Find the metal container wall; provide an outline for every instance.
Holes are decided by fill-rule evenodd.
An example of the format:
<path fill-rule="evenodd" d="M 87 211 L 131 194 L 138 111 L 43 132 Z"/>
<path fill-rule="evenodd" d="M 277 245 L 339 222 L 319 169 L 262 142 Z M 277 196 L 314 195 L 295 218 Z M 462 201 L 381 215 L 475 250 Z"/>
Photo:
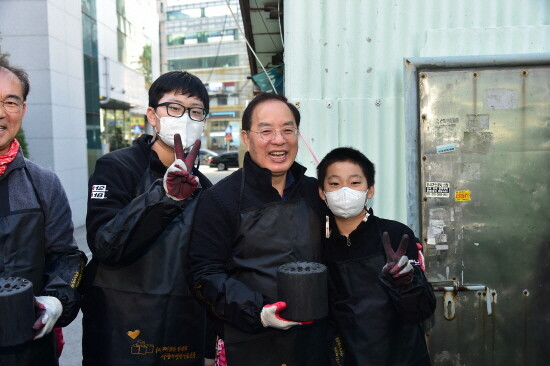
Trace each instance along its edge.
<path fill-rule="evenodd" d="M 477 59 L 493 66 L 500 55 L 516 61 L 534 58 L 550 49 L 550 2 L 546 0 L 463 0 L 413 0 L 409 1 L 353 0 L 332 1 L 303 0 L 285 2 L 285 94 L 300 107 L 302 115 L 301 131 L 319 159 L 336 146 L 355 146 L 376 163 L 376 195 L 373 204 L 376 215 L 406 222 L 427 245 L 428 274 L 439 289 L 437 314 L 428 341 L 435 365 L 545 365 L 550 356 L 547 344 L 550 337 L 549 290 L 542 277 L 550 273 L 548 252 L 550 233 L 548 196 L 549 86 L 546 71 L 529 64 L 526 76 L 513 74 L 525 68 L 496 70 L 485 67 L 473 82 L 473 70 L 466 71 L 461 59 Z M 421 147 L 419 102 L 415 73 L 403 66 L 404 59 L 440 57 L 436 67 L 430 68 L 422 107 L 428 116 Z M 433 197 L 421 204 L 427 182 L 444 183 L 448 177 L 449 198 Z M 315 175 L 315 161 L 302 141 L 298 158 Z M 437 73 L 454 67 L 457 72 L 449 81 Z M 445 185 L 432 185 L 432 193 L 446 193 Z M 428 127 L 432 118 L 450 120 Z M 455 201 L 454 191 L 461 191 L 457 198 L 471 201 Z M 447 289 L 447 307 L 442 305 Z M 492 89 L 497 92 L 489 95 L 484 92 Z M 427 159 L 424 164 L 420 159 L 423 154 Z M 490 117 L 470 117 L 478 114 Z"/>
<path fill-rule="evenodd" d="M 439 300 L 434 323 L 429 333 L 429 345 L 435 365 L 545 365 L 549 357 L 548 342 L 550 333 L 550 207 L 550 59 L 546 66 L 510 67 L 484 67 L 453 69 L 418 69 L 419 114 L 418 119 L 421 168 L 421 222 L 428 276 L 438 293 Z"/>
<path fill-rule="evenodd" d="M 410 152 L 405 149 L 406 133 L 404 118 L 402 59 L 408 57 L 457 56 L 533 53 L 546 52 L 550 47 L 550 3 L 546 0 L 459 0 L 421 0 L 399 1 L 375 0 L 302 0 L 284 2 L 285 94 L 294 102 L 299 103 L 302 116 L 301 129 L 319 159 L 336 146 L 352 146 L 361 150 L 376 163 L 378 184 L 373 204 L 377 215 L 406 222 L 408 208 L 406 194 L 406 157 Z M 315 175 L 315 163 L 304 143 L 301 143 L 298 159 L 307 166 L 309 175 Z"/>

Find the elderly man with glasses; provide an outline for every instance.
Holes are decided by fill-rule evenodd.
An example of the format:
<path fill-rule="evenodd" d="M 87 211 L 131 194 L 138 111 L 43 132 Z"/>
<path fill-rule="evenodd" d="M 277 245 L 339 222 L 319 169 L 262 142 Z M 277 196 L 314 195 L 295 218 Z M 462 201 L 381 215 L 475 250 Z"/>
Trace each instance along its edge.
<path fill-rule="evenodd" d="M 155 136 L 143 135 L 136 140 L 133 146 L 110 152 L 99 159 L 89 182 L 89 191 L 87 221 L 87 240 L 94 257 L 85 272 L 83 311 L 83 366 L 160 365 L 203 366 L 205 361 L 205 312 L 189 290 L 185 278 L 185 257 L 198 194 L 212 183 L 194 166 L 209 105 L 208 92 L 198 77 L 183 71 L 172 71 L 160 76 L 150 87 L 147 117 L 155 132 Z M 209 348 L 213 359 L 214 345 L 213 339 Z"/>
<path fill-rule="evenodd" d="M 76 316 L 80 308 L 80 296 L 77 290 L 87 258 L 79 249 L 74 239 L 71 211 L 65 192 L 58 178 L 54 173 L 39 166 L 24 157 L 19 143 L 15 137 L 20 129 L 27 106 L 25 102 L 30 88 L 27 73 L 23 70 L 9 65 L 6 59 L 0 59 L 0 279 L 2 300 L 0 304 L 1 321 L 0 328 L 0 366 L 58 365 L 57 358 L 63 345 L 60 329 L 53 333 L 52 329 L 68 325 Z M 34 294 L 34 309 L 31 295 L 30 302 L 21 302 L 24 297 L 22 291 L 25 281 L 31 281 Z M 25 309 L 31 324 L 24 328 L 26 322 Z M 26 332 L 32 335 L 26 339 Z"/>
<path fill-rule="evenodd" d="M 321 223 L 324 219 L 326 210 L 317 193 L 317 180 L 306 176 L 304 167 L 295 162 L 298 146 L 299 111 L 285 97 L 269 93 L 258 94 L 249 104 L 242 115 L 242 138 L 247 148 L 243 167 L 204 193 L 199 201 L 189 249 L 190 273 L 189 279 L 198 296 L 220 321 L 218 332 L 223 338 L 228 366 L 278 366 L 283 365 L 292 366 L 325 365 L 327 351 L 324 319 L 309 324 L 309 319 L 299 319 L 305 322 L 287 320 L 279 314 L 287 305 L 278 298 L 277 279 L 277 267 L 290 262 L 321 262 Z"/>

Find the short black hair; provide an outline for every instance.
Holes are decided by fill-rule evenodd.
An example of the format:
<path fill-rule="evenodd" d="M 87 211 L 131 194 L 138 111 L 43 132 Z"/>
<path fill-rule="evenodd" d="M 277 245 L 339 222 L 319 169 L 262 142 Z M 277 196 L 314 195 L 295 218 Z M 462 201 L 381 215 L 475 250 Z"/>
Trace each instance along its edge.
<path fill-rule="evenodd" d="M 282 102 L 286 104 L 291 111 L 294 117 L 297 127 L 299 127 L 301 118 L 300 114 L 298 110 L 293 104 L 288 102 L 287 97 L 273 93 L 268 93 L 264 92 L 258 94 L 247 106 L 244 111 L 242 117 L 242 124 L 241 129 L 244 131 L 249 131 L 252 125 L 252 115 L 256 107 L 260 104 L 266 101 L 271 100 L 277 100 Z"/>
<path fill-rule="evenodd" d="M 23 101 L 26 101 L 28 95 L 30 90 L 30 85 L 28 75 L 23 69 L 16 67 L 10 65 L 8 60 L 6 56 L 2 56 L 0 59 L 0 70 L 4 69 L 12 73 L 20 80 L 22 88 L 23 97 Z"/>
<path fill-rule="evenodd" d="M 317 167 L 317 173 L 318 183 L 321 188 L 324 188 L 323 183 L 326 176 L 328 167 L 334 163 L 339 162 L 350 162 L 359 165 L 362 169 L 367 181 L 369 189 L 375 182 L 375 169 L 374 165 L 366 156 L 356 149 L 349 147 L 340 147 L 332 150 L 323 158 Z"/>
<path fill-rule="evenodd" d="M 172 92 L 179 93 L 200 99 L 203 103 L 207 113 L 209 110 L 209 97 L 207 89 L 198 77 L 186 71 L 171 71 L 162 75 L 154 81 L 149 89 L 149 106 L 153 108 L 158 107 L 159 100 L 167 93 Z"/>

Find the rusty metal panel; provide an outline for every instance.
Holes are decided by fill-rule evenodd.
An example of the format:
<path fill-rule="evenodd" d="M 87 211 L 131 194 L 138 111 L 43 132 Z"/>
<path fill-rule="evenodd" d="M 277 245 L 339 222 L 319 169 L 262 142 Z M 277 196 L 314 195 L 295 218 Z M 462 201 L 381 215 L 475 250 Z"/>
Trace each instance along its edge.
<path fill-rule="evenodd" d="M 470 68 L 418 69 L 419 127 L 421 230 L 425 248 L 428 277 L 438 292 L 440 301 L 429 335 L 429 347 L 435 365 L 544 365 L 550 355 L 547 345 L 550 334 L 550 250 L 550 59 L 543 66 L 492 67 L 488 65 Z"/>

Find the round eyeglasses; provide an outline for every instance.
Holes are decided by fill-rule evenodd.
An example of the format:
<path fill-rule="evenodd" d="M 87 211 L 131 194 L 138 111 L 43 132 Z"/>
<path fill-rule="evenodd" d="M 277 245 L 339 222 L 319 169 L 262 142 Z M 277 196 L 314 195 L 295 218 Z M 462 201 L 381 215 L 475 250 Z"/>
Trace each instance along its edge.
<path fill-rule="evenodd" d="M 195 107 L 186 107 L 178 103 L 172 102 L 165 102 L 157 105 L 157 108 L 162 106 L 166 106 L 166 111 L 169 116 L 176 117 L 182 117 L 185 113 L 187 111 L 190 118 L 195 121 L 203 121 L 206 117 L 207 114 L 205 108 Z"/>
<path fill-rule="evenodd" d="M 6 98 L 5 100 L 1 101 L 0 102 L 2 105 L 4 110 L 9 113 L 16 113 L 20 112 L 24 103 L 18 99 L 14 98 Z"/>
<path fill-rule="evenodd" d="M 268 129 L 263 129 L 258 131 L 248 130 L 251 132 L 255 133 L 259 135 L 261 139 L 268 142 L 276 138 L 278 132 L 284 139 L 288 141 L 292 141 L 297 138 L 298 128 L 286 128 L 282 130 Z"/>

